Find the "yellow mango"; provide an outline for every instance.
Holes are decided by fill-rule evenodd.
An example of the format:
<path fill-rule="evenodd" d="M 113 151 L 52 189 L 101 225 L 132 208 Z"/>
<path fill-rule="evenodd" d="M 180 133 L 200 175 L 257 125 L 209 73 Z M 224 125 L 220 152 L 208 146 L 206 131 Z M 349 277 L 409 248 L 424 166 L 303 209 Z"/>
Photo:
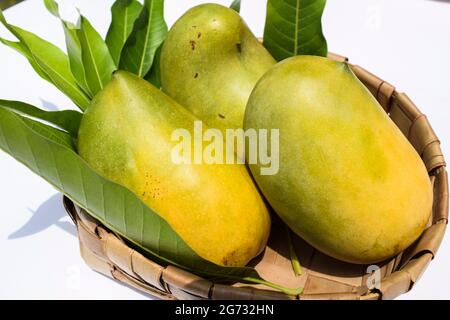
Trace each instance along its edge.
<path fill-rule="evenodd" d="M 147 82 L 127 72 L 121 71 L 115 73 L 112 80 L 93 100 L 83 117 L 79 131 L 78 146 L 79 153 L 94 169 L 107 178 L 130 189 L 147 205 L 167 221 L 186 243 L 200 256 L 219 265 L 230 266 L 243 266 L 251 259 L 261 252 L 265 246 L 270 231 L 270 218 L 264 203 L 244 165 L 200 164 L 180 164 L 173 161 L 173 149 L 177 142 L 171 140 L 173 132 L 178 129 L 184 129 L 192 134 L 195 118 L 192 114 Z"/>
<path fill-rule="evenodd" d="M 276 63 L 274 59 L 253 34 L 237 12 L 229 8 L 215 4 L 202 4 L 187 11 L 172 27 L 164 43 L 161 55 L 161 81 L 163 91 L 189 110 L 211 127 L 224 130 L 230 128 L 242 128 L 246 104 L 249 96 L 256 83 L 265 72 Z"/>
<path fill-rule="evenodd" d="M 251 94 L 245 116 L 245 129 L 280 129 L 279 156 L 280 167 L 277 175 L 260 175 L 260 164 L 250 165 L 251 170 L 257 183 L 270 204 L 290 228 L 318 250 L 343 261 L 365 264 L 378 262 L 398 254 L 418 238 L 425 228 L 432 209 L 432 190 L 426 169 L 418 154 L 363 84 L 356 77 L 347 64 L 335 62 L 321 57 L 301 56 L 288 59 L 278 64 L 263 76 Z"/>

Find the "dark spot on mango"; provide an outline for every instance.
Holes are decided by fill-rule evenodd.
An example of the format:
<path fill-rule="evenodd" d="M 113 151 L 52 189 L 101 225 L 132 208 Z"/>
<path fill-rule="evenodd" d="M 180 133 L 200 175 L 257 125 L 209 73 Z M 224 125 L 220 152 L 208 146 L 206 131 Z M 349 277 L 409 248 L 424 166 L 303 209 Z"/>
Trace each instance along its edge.
<path fill-rule="evenodd" d="M 226 118 L 225 115 L 221 114 L 218 114 L 218 115 L 221 119 L 225 119 Z"/>
<path fill-rule="evenodd" d="M 236 259 L 237 250 L 233 250 L 221 259 L 221 261 L 224 266 L 227 266 L 234 263 Z"/>
<path fill-rule="evenodd" d="M 195 72 L 194 79 L 197 79 L 199 75 L 200 74 L 196 73 Z"/>
<path fill-rule="evenodd" d="M 197 39 L 200 39 L 202 35 L 202 34 L 200 31 L 197 36 Z"/>
<path fill-rule="evenodd" d="M 242 53 L 242 47 L 241 43 L 237 43 L 236 46 L 238 52 L 241 53 Z"/>
<path fill-rule="evenodd" d="M 191 40 L 190 43 L 191 49 L 194 50 L 195 50 L 196 44 L 197 43 L 193 40 Z"/>

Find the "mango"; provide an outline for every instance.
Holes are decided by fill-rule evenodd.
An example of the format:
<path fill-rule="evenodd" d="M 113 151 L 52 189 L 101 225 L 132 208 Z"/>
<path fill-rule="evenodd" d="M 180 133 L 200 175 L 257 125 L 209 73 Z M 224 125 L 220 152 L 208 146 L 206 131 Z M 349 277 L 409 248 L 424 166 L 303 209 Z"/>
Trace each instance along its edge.
<path fill-rule="evenodd" d="M 147 205 L 167 221 L 186 243 L 201 257 L 216 264 L 226 266 L 243 266 L 262 251 L 265 246 L 270 230 L 270 218 L 265 204 L 244 165 L 199 164 L 179 163 L 173 159 L 173 149 L 177 142 L 172 140 L 173 131 L 183 129 L 192 134 L 195 118 L 191 113 L 149 83 L 125 71 L 117 71 L 107 86 L 96 96 L 84 114 L 79 131 L 78 144 L 78 152 L 93 168 L 105 177 L 131 190 Z"/>
<path fill-rule="evenodd" d="M 288 59 L 278 64 L 263 76 L 251 94 L 245 116 L 245 129 L 279 129 L 279 155 L 280 167 L 277 175 L 259 175 L 260 164 L 253 164 L 250 168 L 258 185 L 270 204 L 292 230 L 315 248 L 330 256 L 350 263 L 365 264 L 380 262 L 401 252 L 421 235 L 429 219 L 432 207 L 432 191 L 426 169 L 418 154 L 370 93 L 353 73 L 347 64 L 335 62 L 325 58 L 308 56 L 301 56 Z"/>
<path fill-rule="evenodd" d="M 246 104 L 253 88 L 261 76 L 276 63 L 274 59 L 253 34 L 237 12 L 229 8 L 215 4 L 204 4 L 195 7 L 186 12 L 173 26 L 169 32 L 162 49 L 161 58 L 161 78 L 162 90 L 193 113 L 210 127 L 224 130 L 228 128 L 242 128 Z"/>

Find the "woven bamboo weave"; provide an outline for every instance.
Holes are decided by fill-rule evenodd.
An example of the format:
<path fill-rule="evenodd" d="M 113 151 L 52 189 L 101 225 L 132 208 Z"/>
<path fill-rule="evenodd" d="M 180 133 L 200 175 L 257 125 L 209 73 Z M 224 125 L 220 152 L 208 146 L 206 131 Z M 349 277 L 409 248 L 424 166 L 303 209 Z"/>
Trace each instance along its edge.
<path fill-rule="evenodd" d="M 294 245 L 303 268 L 303 274 L 298 277 L 294 276 L 288 256 L 285 228 L 280 221 L 274 221 L 268 245 L 262 256 L 250 262 L 264 279 L 289 287 L 304 287 L 304 293 L 298 296 L 289 296 L 258 285 L 239 284 L 228 285 L 211 282 L 171 265 L 161 266 L 129 247 L 117 236 L 65 197 L 64 202 L 67 211 L 77 225 L 81 254 L 84 260 L 92 269 L 152 296 L 164 299 L 292 299 L 306 300 L 311 299 L 342 299 L 361 300 L 392 299 L 411 290 L 436 254 L 445 232 L 448 221 L 448 181 L 444 158 L 440 146 L 440 142 L 428 121 L 406 94 L 397 92 L 393 86 L 360 67 L 349 63 L 347 59 L 339 55 L 329 54 L 331 59 L 348 63 L 358 77 L 371 92 L 391 118 L 407 138 L 421 157 L 428 171 L 434 194 L 433 211 L 427 227 L 419 239 L 406 250 L 393 258 L 380 264 L 376 273 L 381 280 L 381 284 L 372 287 L 374 275 L 368 266 L 350 264 L 338 261 L 322 254 L 311 247 L 298 237 L 294 237 Z"/>

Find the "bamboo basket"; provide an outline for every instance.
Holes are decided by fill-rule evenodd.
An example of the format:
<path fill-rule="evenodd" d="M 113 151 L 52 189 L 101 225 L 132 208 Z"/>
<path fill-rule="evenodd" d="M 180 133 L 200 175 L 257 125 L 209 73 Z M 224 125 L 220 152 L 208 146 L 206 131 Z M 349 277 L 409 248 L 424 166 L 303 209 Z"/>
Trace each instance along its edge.
<path fill-rule="evenodd" d="M 433 210 L 428 226 L 419 239 L 407 249 L 395 257 L 378 265 L 379 269 L 373 274 L 369 273 L 368 266 L 348 264 L 321 254 L 298 237 L 294 237 L 294 245 L 303 269 L 303 274 L 298 277 L 294 276 L 290 262 L 286 238 L 285 228 L 280 221 L 274 221 L 268 245 L 263 254 L 251 263 L 264 279 L 289 287 L 304 287 L 304 293 L 298 296 L 289 296 L 258 285 L 239 284 L 227 285 L 219 283 L 214 283 L 171 265 L 161 266 L 129 247 L 117 236 L 65 197 L 64 202 L 67 211 L 77 226 L 80 245 L 81 256 L 92 269 L 152 296 L 164 299 L 247 299 L 251 300 L 282 299 L 300 299 L 367 300 L 392 299 L 411 290 L 436 254 L 445 232 L 448 219 L 448 181 L 444 158 L 440 148 L 440 143 L 426 117 L 404 93 L 397 92 L 394 87 L 359 66 L 350 64 L 346 58 L 330 53 L 331 59 L 348 63 L 356 75 L 367 87 L 414 147 L 421 157 L 428 171 L 434 194 Z M 376 274 L 381 282 L 373 283 Z"/>

